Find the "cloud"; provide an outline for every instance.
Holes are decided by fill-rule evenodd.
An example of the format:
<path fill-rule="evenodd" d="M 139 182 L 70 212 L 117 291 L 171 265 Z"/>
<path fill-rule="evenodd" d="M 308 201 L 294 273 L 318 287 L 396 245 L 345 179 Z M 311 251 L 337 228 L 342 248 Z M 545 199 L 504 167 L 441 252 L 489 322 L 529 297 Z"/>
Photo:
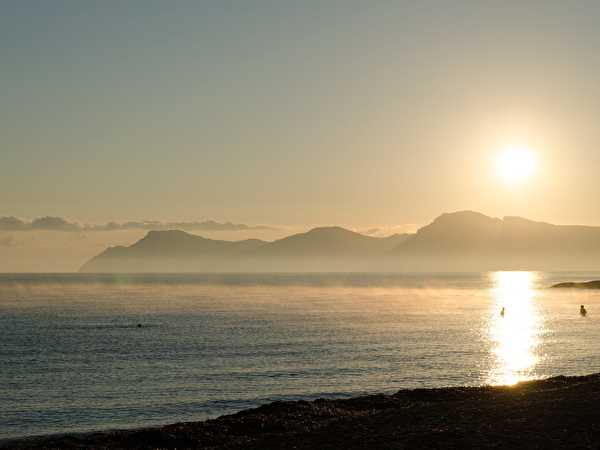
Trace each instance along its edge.
<path fill-rule="evenodd" d="M 157 230 L 178 229 L 190 231 L 198 230 L 201 231 L 235 231 L 258 230 L 275 230 L 275 228 L 261 225 L 252 226 L 250 225 L 227 222 L 222 223 L 212 220 L 184 222 L 135 221 L 123 222 L 124 223 L 111 222 L 103 224 L 83 224 L 69 221 L 61 217 L 46 216 L 37 218 L 30 221 L 11 216 L 0 217 L 0 231 L 54 231 L 73 232 L 96 231 L 141 230 Z"/>
<path fill-rule="evenodd" d="M 358 231 L 363 234 L 375 237 L 384 237 L 397 234 L 415 233 L 419 227 L 415 224 L 405 224 L 401 225 L 385 226 Z"/>
<path fill-rule="evenodd" d="M 59 217 L 42 217 L 33 220 L 30 224 L 31 230 L 39 230 L 62 231 L 81 231 L 81 226 L 75 223 L 71 223 L 64 219 Z"/>
<path fill-rule="evenodd" d="M 28 228 L 28 224 L 21 220 L 15 217 L 0 217 L 0 230 L 9 231 L 20 231 L 24 230 Z"/>
<path fill-rule="evenodd" d="M 252 226 L 244 224 L 237 224 L 229 222 L 220 223 L 213 220 L 208 220 L 204 221 L 180 222 L 137 221 L 120 223 L 110 222 L 106 224 L 98 225 L 85 226 L 82 231 L 100 231 L 131 230 L 137 229 L 146 230 L 158 230 L 177 229 L 190 231 L 194 230 L 209 231 L 233 231 L 256 230 L 273 230 L 274 228 L 260 225 L 256 226 Z"/>
<path fill-rule="evenodd" d="M 34 219 L 30 221 L 25 220 L 15 217 L 0 217 L 0 231 L 24 231 L 41 230 L 64 231 L 81 231 L 82 227 L 79 224 L 71 222 L 59 217 L 54 217 L 47 216 Z"/>

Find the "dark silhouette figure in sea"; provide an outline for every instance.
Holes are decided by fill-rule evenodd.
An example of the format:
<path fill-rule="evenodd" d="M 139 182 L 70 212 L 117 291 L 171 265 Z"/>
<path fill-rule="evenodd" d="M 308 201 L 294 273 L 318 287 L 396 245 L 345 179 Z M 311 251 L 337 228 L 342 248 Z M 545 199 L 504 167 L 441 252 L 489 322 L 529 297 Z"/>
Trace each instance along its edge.
<path fill-rule="evenodd" d="M 138 328 L 141 328 L 142 326 L 141 322 L 140 324 L 139 322 L 137 325 Z"/>
<path fill-rule="evenodd" d="M 580 308 L 580 312 L 581 316 L 586 316 L 587 312 L 587 311 L 584 305 L 581 305 Z"/>
<path fill-rule="evenodd" d="M 500 312 L 501 317 L 504 317 L 505 315 L 505 307 L 502 307 L 501 311 Z"/>

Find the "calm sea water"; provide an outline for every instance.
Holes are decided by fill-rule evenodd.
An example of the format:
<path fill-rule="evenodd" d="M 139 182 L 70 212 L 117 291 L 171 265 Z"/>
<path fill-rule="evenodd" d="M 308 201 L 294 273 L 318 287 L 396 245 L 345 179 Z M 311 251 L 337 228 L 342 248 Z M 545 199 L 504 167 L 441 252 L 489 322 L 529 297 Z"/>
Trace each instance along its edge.
<path fill-rule="evenodd" d="M 600 371 L 600 292 L 546 289 L 552 282 L 600 278 L 600 274 L 555 274 L 524 272 L 500 272 L 476 274 L 400 275 L 395 274 L 235 275 L 164 275 L 122 276 L 64 275 L 0 275 L 0 438 L 71 431 L 144 426 L 182 421 L 201 420 L 276 400 L 350 396 L 370 392 L 393 392 L 402 388 L 515 383 L 520 380 L 561 374 L 572 375 Z M 579 304 L 587 305 L 588 317 L 579 316 Z M 498 313 L 503 305 L 507 309 L 504 318 Z"/>

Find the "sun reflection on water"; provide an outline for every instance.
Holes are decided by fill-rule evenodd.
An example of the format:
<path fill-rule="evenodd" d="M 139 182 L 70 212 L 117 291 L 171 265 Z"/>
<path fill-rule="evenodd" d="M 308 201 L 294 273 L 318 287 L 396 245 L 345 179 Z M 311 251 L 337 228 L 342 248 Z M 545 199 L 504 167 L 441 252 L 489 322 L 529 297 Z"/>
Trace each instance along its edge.
<path fill-rule="evenodd" d="M 494 285 L 492 292 L 494 302 L 492 316 L 489 325 L 489 334 L 492 345 L 494 361 L 489 374 L 488 383 L 496 385 L 509 385 L 535 377 L 535 367 L 539 359 L 538 348 L 543 325 L 542 318 L 535 301 L 537 293 L 534 286 L 537 274 L 533 272 L 496 272 L 492 274 Z M 501 309 L 505 307 L 505 312 L 501 315 Z"/>

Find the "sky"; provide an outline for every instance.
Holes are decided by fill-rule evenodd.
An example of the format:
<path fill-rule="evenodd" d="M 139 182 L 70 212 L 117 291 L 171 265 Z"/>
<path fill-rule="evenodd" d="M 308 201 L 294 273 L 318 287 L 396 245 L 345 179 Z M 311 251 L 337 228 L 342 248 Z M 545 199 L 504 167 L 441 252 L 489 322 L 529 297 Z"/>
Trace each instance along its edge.
<path fill-rule="evenodd" d="M 600 26 L 599 1 L 374 1 L 342 0 L 268 1 L 258 0 L 172 1 L 4 0 L 0 8 L 0 217 L 37 218 L 51 215 L 82 224 L 137 221 L 184 222 L 212 220 L 273 227 L 270 237 L 311 226 L 336 224 L 354 229 L 407 229 L 426 224 L 443 212 L 471 209 L 493 216 L 518 215 L 550 222 L 600 225 L 600 208 L 593 206 L 600 192 L 596 174 L 600 161 Z M 32 269 L 41 242 L 61 248 L 65 233 L 40 232 L 0 232 L 0 271 Z M 523 145 L 536 154 L 536 173 L 518 186 L 504 184 L 494 163 L 499 151 L 510 145 Z M 77 255 L 59 268 L 75 267 L 75 261 L 108 244 L 121 243 L 144 233 L 140 229 L 76 234 L 97 244 L 74 244 Z M 30 249 L 32 260 L 25 258 L 24 246 Z M 51 262 L 53 251 L 44 253 Z"/>

